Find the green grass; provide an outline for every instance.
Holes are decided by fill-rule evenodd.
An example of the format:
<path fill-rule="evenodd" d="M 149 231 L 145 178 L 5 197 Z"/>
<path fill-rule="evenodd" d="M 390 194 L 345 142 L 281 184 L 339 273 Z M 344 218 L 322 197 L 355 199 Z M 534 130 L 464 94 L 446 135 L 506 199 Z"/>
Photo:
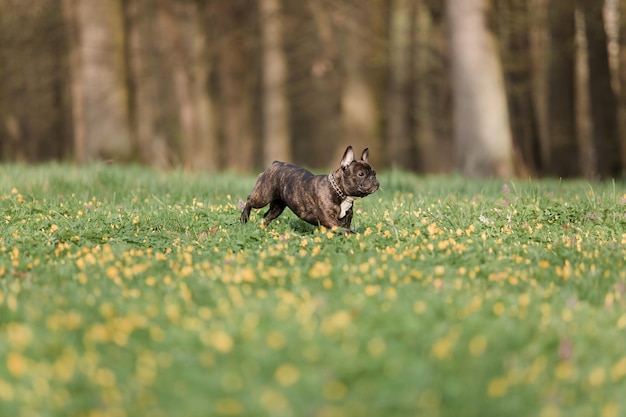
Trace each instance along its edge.
<path fill-rule="evenodd" d="M 253 187 L 254 175 L 162 173 L 136 167 L 46 165 L 33 167 L 11 165 L 0 168 L 0 416 L 313 416 L 590 416 L 613 417 L 626 415 L 626 186 L 622 183 L 591 183 L 579 181 L 481 181 L 450 177 L 423 178 L 393 171 L 378 176 L 383 190 L 355 203 L 354 235 L 347 236 L 309 226 L 287 211 L 267 228 L 260 227 L 261 211 L 254 212 L 248 225 L 239 224 L 239 203 Z"/>

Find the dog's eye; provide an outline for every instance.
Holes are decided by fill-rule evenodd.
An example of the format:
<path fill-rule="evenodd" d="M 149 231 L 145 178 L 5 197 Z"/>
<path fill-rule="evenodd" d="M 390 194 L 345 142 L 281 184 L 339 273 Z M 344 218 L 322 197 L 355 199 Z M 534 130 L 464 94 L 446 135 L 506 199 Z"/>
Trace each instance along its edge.
<path fill-rule="evenodd" d="M 362 171 L 359 171 L 357 175 L 360 177 L 364 177 L 365 175 L 366 174 Z"/>

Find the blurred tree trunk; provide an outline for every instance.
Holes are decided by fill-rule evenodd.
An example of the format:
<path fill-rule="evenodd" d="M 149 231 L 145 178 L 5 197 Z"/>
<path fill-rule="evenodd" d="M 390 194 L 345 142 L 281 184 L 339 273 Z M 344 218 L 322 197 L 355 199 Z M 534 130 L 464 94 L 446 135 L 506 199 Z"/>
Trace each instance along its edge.
<path fill-rule="evenodd" d="M 280 0 L 259 0 L 262 38 L 263 70 L 263 102 L 262 106 L 263 114 L 263 145 L 264 165 L 269 165 L 275 160 L 288 161 L 292 160 L 289 123 L 289 105 L 286 92 L 287 72 L 287 66 L 285 52 L 283 44 L 283 32 L 282 23 L 283 17 L 280 5 Z"/>
<path fill-rule="evenodd" d="M 413 113 L 414 127 L 412 135 L 418 161 L 417 170 L 426 173 L 437 173 L 449 171 L 453 165 L 453 147 L 449 121 L 452 117 L 450 105 L 450 79 L 447 55 L 442 53 L 448 49 L 446 21 L 442 12 L 443 5 L 434 0 L 417 0 L 414 10 L 413 25 L 413 63 L 412 68 L 414 79 L 412 88 L 413 92 Z"/>
<path fill-rule="evenodd" d="M 157 119 L 157 111 L 156 106 L 158 94 L 156 77 L 151 70 L 150 53 L 153 49 L 151 42 L 155 35 L 150 29 L 148 18 L 152 18 L 152 0 L 125 0 L 128 38 L 128 62 L 130 74 L 129 78 L 133 93 L 131 103 L 132 124 L 136 151 L 141 162 L 163 168 L 167 166 L 167 156 L 156 154 L 154 146 L 156 134 L 155 124 Z"/>
<path fill-rule="evenodd" d="M 546 173 L 562 177 L 578 176 L 581 172 L 581 167 L 579 146 L 577 141 L 575 101 L 575 31 L 574 0 L 548 1 L 548 20 L 550 39 L 550 44 L 548 74 L 548 130 L 550 147 Z"/>
<path fill-rule="evenodd" d="M 547 3 L 551 0 L 528 0 L 528 15 L 529 36 L 532 103 L 534 110 L 534 119 L 537 125 L 538 145 L 538 154 L 536 164 L 539 174 L 545 174 L 550 166 L 550 152 L 548 106 L 549 37 Z"/>
<path fill-rule="evenodd" d="M 501 63 L 493 35 L 488 29 L 486 20 L 489 7 L 487 0 L 448 0 L 447 11 L 450 25 L 452 77 L 455 104 L 454 124 L 458 166 L 463 173 L 470 176 L 491 176 L 508 177 L 513 175 L 512 142 Z"/>
<path fill-rule="evenodd" d="M 509 102 L 510 115 L 517 173 L 522 176 L 536 175 L 541 162 L 541 153 L 538 126 L 533 98 L 532 59 L 530 37 L 530 13 L 528 0 L 499 0 L 498 3 L 501 46 L 501 50 L 503 55 L 505 80 Z"/>
<path fill-rule="evenodd" d="M 67 49 L 66 35 L 60 0 L 42 2 L 38 0 L 0 0 L 0 86 L 0 160 L 29 161 L 38 161 L 71 157 L 71 144 L 68 139 L 69 121 L 64 110 L 68 98 L 65 75 L 67 71 L 65 58 Z"/>
<path fill-rule="evenodd" d="M 179 145 L 184 167 L 191 170 L 217 170 L 216 148 L 217 148 L 212 111 L 212 105 L 208 92 L 209 69 L 205 35 L 202 31 L 201 18 L 202 14 L 196 2 L 175 2 L 161 1 L 159 11 L 159 20 L 163 40 L 164 56 L 169 57 L 169 64 L 172 69 L 173 85 L 178 108 L 181 131 Z"/>
<path fill-rule="evenodd" d="M 604 1 L 597 0 L 591 1 L 579 0 L 584 17 L 585 31 L 587 42 L 587 62 L 589 74 L 589 80 L 588 84 L 592 122 L 592 142 L 596 157 L 596 174 L 603 178 L 617 176 L 620 172 L 620 146 L 618 132 L 617 113 L 618 113 L 616 97 L 611 85 L 611 72 L 609 64 L 607 36 L 605 30 L 605 23 L 603 13 Z"/>
<path fill-rule="evenodd" d="M 380 144 L 378 138 L 379 115 L 368 75 L 368 55 L 371 41 L 360 32 L 361 28 L 370 28 L 371 24 L 369 15 L 372 11 L 372 0 L 367 0 L 350 5 L 349 11 L 341 14 L 336 13 L 336 21 L 340 27 L 341 39 L 341 49 L 340 56 L 343 60 L 344 77 L 341 94 L 341 109 L 342 137 L 339 142 L 336 154 L 342 154 L 347 145 L 352 145 L 359 152 L 368 146 L 374 158 L 380 158 Z"/>
<path fill-rule="evenodd" d="M 63 0 L 64 11 L 70 31 L 70 65 L 72 100 L 72 120 L 75 143 L 76 160 L 81 164 L 95 158 L 110 158 L 124 160 L 130 158 L 132 150 L 128 106 L 128 97 L 124 48 L 125 40 L 122 5 L 120 0 L 104 2 L 96 0 Z"/>
<path fill-rule="evenodd" d="M 339 41 L 338 31 L 332 20 L 333 11 L 325 0 L 306 0 L 306 12 L 299 17 L 300 22 L 292 23 L 294 33 L 302 33 L 302 37 L 297 38 L 290 36 L 284 39 L 289 46 L 290 77 L 292 85 L 297 88 L 290 88 L 292 109 L 291 113 L 293 136 L 298 139 L 293 142 L 294 155 L 308 165 L 325 168 L 336 163 L 333 152 L 341 134 L 341 114 L 342 81 L 340 72 Z M 292 11 L 291 16 L 296 15 L 298 2 L 285 2 Z"/>
<path fill-rule="evenodd" d="M 618 68 L 620 92 L 619 95 L 619 132 L 621 139 L 621 154 L 622 168 L 626 170 L 626 0 L 619 0 L 619 51 Z"/>
<path fill-rule="evenodd" d="M 247 2 L 240 0 L 221 1 L 216 5 L 222 37 L 219 42 L 218 59 L 218 80 L 220 92 L 220 115 L 225 147 L 224 157 L 226 168 L 241 171 L 250 171 L 257 162 L 254 157 L 258 148 L 253 131 L 252 103 L 253 99 L 249 81 L 251 66 L 241 26 L 247 23 L 249 10 Z"/>
<path fill-rule="evenodd" d="M 410 93 L 411 17 L 411 0 L 392 0 L 390 14 L 388 65 L 388 82 L 386 94 L 386 129 L 387 153 L 393 164 L 406 169 L 416 169 L 416 160 L 409 131 L 409 117 L 408 113 Z"/>

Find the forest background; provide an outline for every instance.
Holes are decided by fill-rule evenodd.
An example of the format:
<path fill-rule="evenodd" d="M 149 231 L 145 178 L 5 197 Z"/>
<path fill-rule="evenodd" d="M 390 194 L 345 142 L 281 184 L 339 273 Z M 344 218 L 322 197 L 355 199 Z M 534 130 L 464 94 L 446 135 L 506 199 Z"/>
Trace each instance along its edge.
<path fill-rule="evenodd" d="M 314 168 L 335 165 L 346 145 L 370 148 L 372 164 L 378 169 L 393 167 L 428 174 L 456 171 L 471 176 L 545 176 L 602 178 L 622 176 L 626 163 L 626 0 L 194 0 L 0 0 L 0 162 L 73 161 L 80 164 L 102 159 L 118 162 L 136 162 L 160 168 L 181 167 L 193 171 L 229 170 L 251 172 L 277 159 L 292 161 Z"/>

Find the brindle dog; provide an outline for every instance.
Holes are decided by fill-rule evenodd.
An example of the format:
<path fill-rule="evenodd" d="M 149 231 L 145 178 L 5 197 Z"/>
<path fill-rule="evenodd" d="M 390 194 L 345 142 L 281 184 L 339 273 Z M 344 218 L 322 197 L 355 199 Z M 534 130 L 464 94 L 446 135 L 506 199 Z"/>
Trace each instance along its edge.
<path fill-rule="evenodd" d="M 287 206 L 300 218 L 313 225 L 321 225 L 328 228 L 344 228 L 350 230 L 353 213 L 352 205 L 355 198 L 361 198 L 373 193 L 380 187 L 374 171 L 368 162 L 369 151 L 366 147 L 359 160 L 355 160 L 354 152 L 351 146 L 348 146 L 341 160 L 340 167 L 327 175 L 315 175 L 303 168 L 292 164 L 276 161 L 259 175 L 256 183 L 244 206 L 241 216 L 241 223 L 247 223 L 252 208 L 258 209 L 270 204 L 269 210 L 264 214 L 264 221 L 266 225 L 281 214 Z"/>

